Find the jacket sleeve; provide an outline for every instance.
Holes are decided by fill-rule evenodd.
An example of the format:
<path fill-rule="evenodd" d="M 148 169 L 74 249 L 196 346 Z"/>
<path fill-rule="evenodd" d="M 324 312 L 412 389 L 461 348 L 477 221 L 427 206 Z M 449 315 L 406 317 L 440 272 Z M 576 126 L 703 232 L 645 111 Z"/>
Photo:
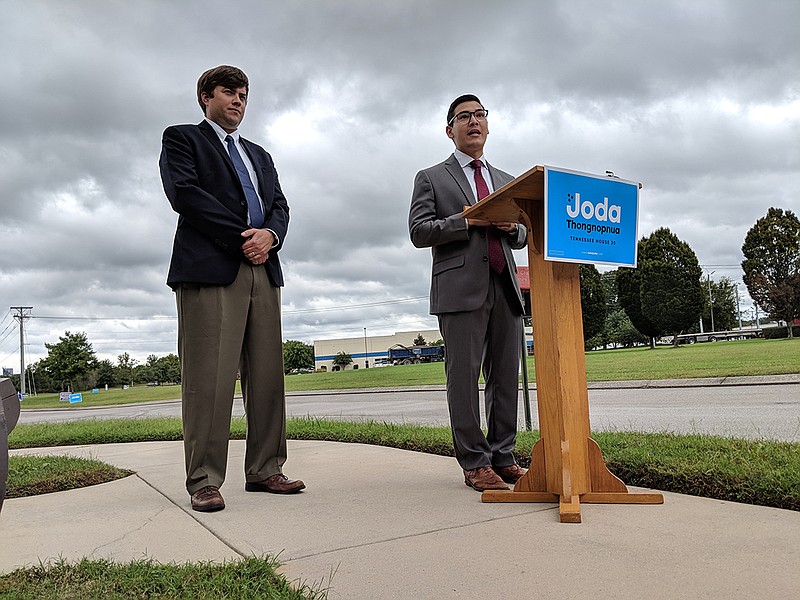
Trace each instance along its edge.
<path fill-rule="evenodd" d="M 525 247 L 527 243 L 527 230 L 526 226 L 521 223 L 518 223 L 518 227 L 515 235 L 509 235 L 509 246 L 513 249 L 517 250 Z"/>
<path fill-rule="evenodd" d="M 469 239 L 469 234 L 466 221 L 458 212 L 451 215 L 440 215 L 437 210 L 436 195 L 428 173 L 423 170 L 416 174 L 409 213 L 409 231 L 411 240 L 414 246 L 419 248 L 439 245 L 455 241 L 465 241 Z"/>
<path fill-rule="evenodd" d="M 276 234 L 278 243 L 272 249 L 277 252 L 283 245 L 288 230 L 289 216 L 289 208 L 288 203 L 282 191 L 278 177 L 271 157 L 268 153 L 269 164 L 274 182 L 272 193 L 272 199 L 270 203 L 266 208 L 266 218 L 262 228 L 270 230 Z"/>
<path fill-rule="evenodd" d="M 189 225 L 229 252 L 238 252 L 244 242 L 240 232 L 244 231 L 242 218 L 227 208 L 225 204 L 202 187 L 199 181 L 196 149 L 179 127 L 172 126 L 165 130 L 162 139 L 162 149 L 159 164 L 164 191 L 174 211 Z"/>

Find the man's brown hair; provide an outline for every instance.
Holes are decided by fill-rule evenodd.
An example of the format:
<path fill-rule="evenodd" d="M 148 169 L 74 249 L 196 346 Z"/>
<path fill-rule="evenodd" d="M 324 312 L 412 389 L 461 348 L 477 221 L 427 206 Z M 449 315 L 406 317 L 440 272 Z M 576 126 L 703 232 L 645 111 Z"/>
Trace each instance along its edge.
<path fill-rule="evenodd" d="M 197 83 L 197 96 L 198 102 L 204 115 L 206 107 L 202 100 L 202 93 L 205 92 L 209 97 L 213 97 L 215 88 L 220 85 L 234 90 L 243 87 L 249 92 L 249 81 L 245 73 L 237 67 L 225 65 L 222 65 L 208 70 L 201 75 Z"/>

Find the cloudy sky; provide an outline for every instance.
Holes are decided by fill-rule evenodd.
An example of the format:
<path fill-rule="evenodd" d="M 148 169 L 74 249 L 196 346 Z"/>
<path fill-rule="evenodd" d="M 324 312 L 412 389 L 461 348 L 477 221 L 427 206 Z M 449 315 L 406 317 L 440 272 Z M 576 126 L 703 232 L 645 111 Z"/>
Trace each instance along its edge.
<path fill-rule="evenodd" d="M 163 128 L 202 119 L 194 94 L 198 75 L 219 63 L 240 66 L 251 79 L 250 103 L 240 131 L 272 152 L 292 211 L 290 230 L 281 255 L 288 282 L 283 292 L 284 339 L 312 340 L 433 328 L 436 321 L 427 314 L 430 252 L 413 248 L 408 239 L 407 216 L 414 174 L 446 158 L 453 146 L 444 133 L 445 108 L 456 95 L 476 92 L 489 110 L 488 161 L 516 175 L 539 163 L 600 174 L 610 169 L 624 179 L 642 181 L 640 236 L 665 225 L 693 247 L 707 274 L 741 281 L 741 247 L 746 230 L 772 206 L 800 210 L 800 3 L 795 0 L 485 1 L 396 0 L 243 2 L 0 0 L 0 52 L 6 101 L 0 113 L 0 366 L 19 368 L 19 329 L 8 307 L 33 306 L 25 325 L 26 363 L 46 357 L 45 344 L 68 332 L 85 331 L 99 357 L 114 359 L 124 351 L 138 359 L 177 351 L 174 296 L 165 281 L 176 217 L 163 195 L 157 165 Z"/>

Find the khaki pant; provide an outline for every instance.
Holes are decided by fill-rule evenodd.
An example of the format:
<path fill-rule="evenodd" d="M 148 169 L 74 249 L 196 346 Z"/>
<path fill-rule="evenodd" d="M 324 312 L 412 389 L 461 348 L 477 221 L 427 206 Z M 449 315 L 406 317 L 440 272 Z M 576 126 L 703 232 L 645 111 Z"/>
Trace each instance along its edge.
<path fill-rule="evenodd" d="M 245 475 L 248 482 L 260 481 L 280 472 L 286 458 L 284 381 L 280 308 L 280 289 L 272 285 L 263 266 L 251 266 L 243 263 L 235 280 L 230 286 L 206 286 L 184 285 L 176 289 L 178 320 L 178 348 L 182 374 L 182 411 L 187 491 L 191 494 L 208 485 L 220 487 L 225 478 L 233 398 L 238 369 L 241 375 L 247 429 Z"/>

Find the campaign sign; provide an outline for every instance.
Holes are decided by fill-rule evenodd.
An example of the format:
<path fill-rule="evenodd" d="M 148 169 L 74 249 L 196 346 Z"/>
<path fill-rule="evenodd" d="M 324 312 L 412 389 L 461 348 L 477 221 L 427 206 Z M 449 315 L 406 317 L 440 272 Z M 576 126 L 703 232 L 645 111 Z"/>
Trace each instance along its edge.
<path fill-rule="evenodd" d="M 639 185 L 635 182 L 552 167 L 545 167 L 544 173 L 545 193 L 545 241 L 544 256 L 546 260 L 631 267 L 636 267 L 637 259 Z"/>
<path fill-rule="evenodd" d="M 82 402 L 82 394 L 80 393 L 74 393 L 69 395 L 69 402 L 72 403 L 78 403 Z"/>

